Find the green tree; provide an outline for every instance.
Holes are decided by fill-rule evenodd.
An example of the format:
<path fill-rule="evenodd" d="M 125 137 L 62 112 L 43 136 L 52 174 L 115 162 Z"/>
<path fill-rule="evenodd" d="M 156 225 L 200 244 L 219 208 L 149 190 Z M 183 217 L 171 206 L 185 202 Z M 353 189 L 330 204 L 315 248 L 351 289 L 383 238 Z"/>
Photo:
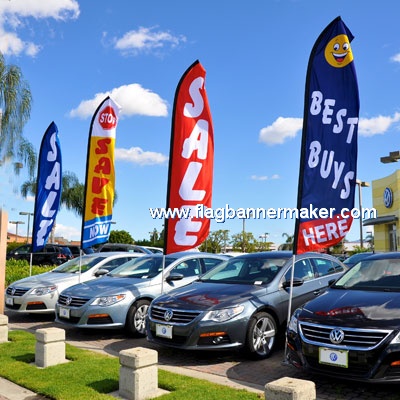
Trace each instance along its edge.
<path fill-rule="evenodd" d="M 247 252 L 248 253 L 256 252 L 258 248 L 258 242 L 255 238 L 253 234 L 250 232 L 242 232 L 232 236 L 232 240 L 231 242 L 233 247 L 233 251 Z"/>
<path fill-rule="evenodd" d="M 286 241 L 285 243 L 280 245 L 279 248 L 281 250 L 293 250 L 293 247 L 294 235 L 290 235 L 286 233 L 284 233 L 283 232 L 282 237 L 286 237 Z"/>
<path fill-rule="evenodd" d="M 111 243 L 115 243 L 134 244 L 134 240 L 130 234 L 130 233 L 124 230 L 111 230 L 108 242 Z"/>
<path fill-rule="evenodd" d="M 24 164 L 28 169 L 29 176 L 33 176 L 36 164 L 36 154 L 32 145 L 23 135 L 23 129 L 30 117 L 32 101 L 32 96 L 29 85 L 24 79 L 21 71 L 19 67 L 15 65 L 7 65 L 2 54 L 0 54 L 0 155 L 1 163 L 14 162 L 14 171 L 17 175 Z"/>
<path fill-rule="evenodd" d="M 202 251 L 206 251 L 212 253 L 217 253 L 226 252 L 227 245 L 230 241 L 229 236 L 229 230 L 219 230 L 210 232 L 205 242 L 202 243 L 199 248 Z"/>

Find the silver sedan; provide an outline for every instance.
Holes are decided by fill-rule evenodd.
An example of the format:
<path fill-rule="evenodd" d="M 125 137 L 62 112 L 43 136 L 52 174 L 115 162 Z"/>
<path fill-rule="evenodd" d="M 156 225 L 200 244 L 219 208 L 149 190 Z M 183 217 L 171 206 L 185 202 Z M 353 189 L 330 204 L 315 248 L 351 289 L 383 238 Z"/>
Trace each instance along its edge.
<path fill-rule="evenodd" d="M 143 255 L 139 253 L 115 252 L 109 253 L 96 253 L 75 258 L 48 272 L 28 277 L 14 282 L 6 288 L 5 299 L 5 305 L 8 310 L 12 310 L 21 313 L 54 313 L 56 302 L 61 291 L 69 287 L 78 283 L 88 281 L 105 274 L 117 267 L 129 261 Z"/>

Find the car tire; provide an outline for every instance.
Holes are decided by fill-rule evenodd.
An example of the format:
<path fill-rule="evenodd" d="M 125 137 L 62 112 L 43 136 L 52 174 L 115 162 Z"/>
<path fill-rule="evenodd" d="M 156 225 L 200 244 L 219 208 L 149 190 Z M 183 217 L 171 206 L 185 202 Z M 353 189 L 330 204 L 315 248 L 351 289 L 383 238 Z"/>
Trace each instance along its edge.
<path fill-rule="evenodd" d="M 129 310 L 127 315 L 126 328 L 133 336 L 137 336 L 142 337 L 146 336 L 145 326 L 146 318 L 148 310 L 150 303 L 148 300 L 139 300 L 132 305 Z"/>
<path fill-rule="evenodd" d="M 268 312 L 259 312 L 252 316 L 249 322 L 247 333 L 245 349 L 246 353 L 253 359 L 264 359 L 269 357 L 274 347 L 277 337 L 277 325 L 275 319 Z"/>

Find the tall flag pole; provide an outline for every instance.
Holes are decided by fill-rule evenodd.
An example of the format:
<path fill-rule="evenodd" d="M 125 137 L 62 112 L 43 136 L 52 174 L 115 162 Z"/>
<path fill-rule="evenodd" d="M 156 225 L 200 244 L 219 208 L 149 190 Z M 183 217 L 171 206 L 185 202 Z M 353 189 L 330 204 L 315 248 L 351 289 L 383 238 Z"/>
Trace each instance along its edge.
<path fill-rule="evenodd" d="M 56 125 L 53 121 L 47 129 L 42 139 L 39 155 L 36 189 L 32 234 L 32 253 L 41 251 L 45 246 L 54 225 L 55 221 L 60 206 L 62 187 L 62 161 L 60 144 L 58 136 L 58 130 Z"/>
<path fill-rule="evenodd" d="M 207 208 L 211 208 L 214 152 L 213 125 L 205 87 L 205 70 L 197 59 L 186 71 L 181 78 L 175 94 L 172 122 L 166 209 L 187 210 L 190 215 L 165 219 L 164 254 L 187 250 L 197 247 L 208 237 L 210 226 L 210 220 L 205 216 Z"/>
<path fill-rule="evenodd" d="M 321 251 L 342 241 L 350 229 L 353 220 L 351 212 L 354 206 L 357 160 L 357 144 L 359 113 L 359 97 L 357 80 L 352 50 L 350 44 L 354 36 L 338 16 L 322 32 L 313 47 L 309 61 L 306 82 L 303 130 L 301 149 L 297 208 L 300 217 L 296 219 L 294 242 L 294 254 L 300 254 L 309 251 Z"/>
<path fill-rule="evenodd" d="M 116 132 L 120 107 L 117 103 L 108 96 L 103 101 L 98 107 L 92 118 L 88 142 L 87 164 L 85 184 L 85 193 L 82 225 L 81 246 L 82 249 L 101 243 L 107 242 L 109 237 L 112 218 L 112 212 L 115 189 L 114 155 Z"/>

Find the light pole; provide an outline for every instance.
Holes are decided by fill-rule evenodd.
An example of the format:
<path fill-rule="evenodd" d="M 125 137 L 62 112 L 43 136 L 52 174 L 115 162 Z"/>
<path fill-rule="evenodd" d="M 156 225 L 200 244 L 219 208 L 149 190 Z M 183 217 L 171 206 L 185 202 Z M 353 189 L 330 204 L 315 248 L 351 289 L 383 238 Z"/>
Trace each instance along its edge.
<path fill-rule="evenodd" d="M 358 185 L 359 202 L 360 222 L 360 247 L 363 248 L 363 241 L 362 224 L 363 220 L 362 213 L 362 198 L 361 187 L 368 187 L 371 185 L 367 182 L 365 182 L 357 179 L 356 182 L 357 187 Z"/>
<path fill-rule="evenodd" d="M 15 224 L 16 226 L 16 231 L 15 242 L 17 241 L 18 233 L 18 225 L 20 224 L 24 224 L 24 222 L 22 221 L 8 221 L 12 224 Z"/>
<path fill-rule="evenodd" d="M 380 160 L 383 163 L 389 163 L 398 162 L 398 161 L 400 158 L 400 151 L 392 151 L 394 152 L 390 152 L 388 156 L 381 157 Z"/>
<path fill-rule="evenodd" d="M 30 221 L 30 217 L 34 215 L 34 213 L 27 212 L 23 211 L 21 211 L 20 213 L 19 211 L 19 215 L 26 215 L 28 216 L 27 227 L 27 245 L 29 242 L 29 237 Z"/>

